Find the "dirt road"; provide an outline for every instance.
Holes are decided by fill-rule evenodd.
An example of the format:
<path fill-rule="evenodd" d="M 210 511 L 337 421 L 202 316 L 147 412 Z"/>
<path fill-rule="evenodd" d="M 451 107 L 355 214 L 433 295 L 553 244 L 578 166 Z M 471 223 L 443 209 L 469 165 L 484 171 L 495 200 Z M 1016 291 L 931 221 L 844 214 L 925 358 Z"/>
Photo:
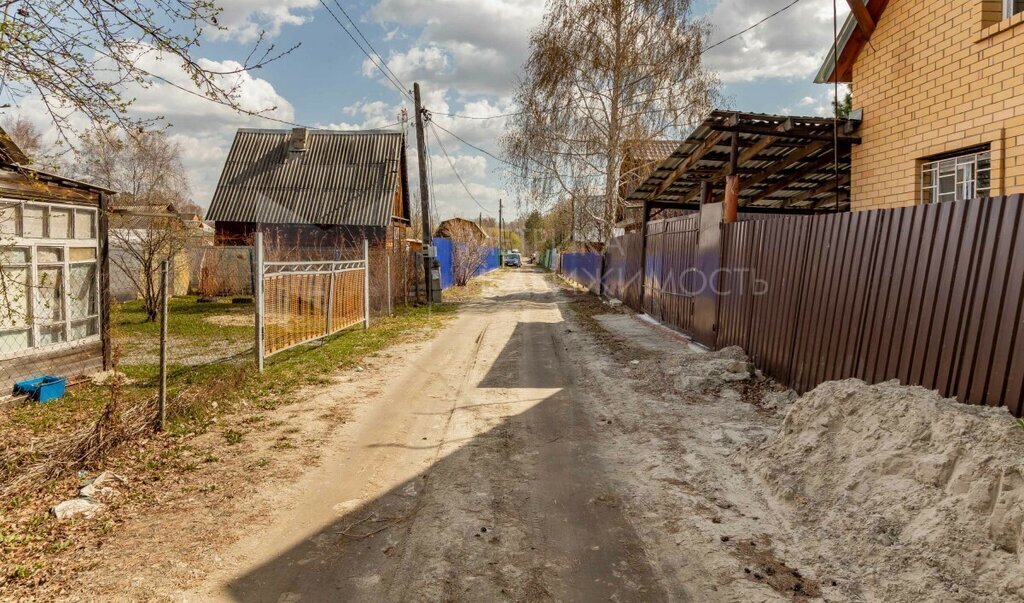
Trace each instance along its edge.
<path fill-rule="evenodd" d="M 184 598 L 198 600 L 291 601 L 348 600 L 373 601 L 420 600 L 680 600 L 685 593 L 669 591 L 624 511 L 625 492 L 619 490 L 602 458 L 598 433 L 612 422 L 596 412 L 592 397 L 603 395 L 587 380 L 564 316 L 566 300 L 543 274 L 524 270 L 505 275 L 480 301 L 469 304 L 454 324 L 415 357 L 396 363 L 391 381 L 336 437 L 322 463 L 290 488 L 270 526 L 254 532 L 222 555 L 223 565 L 203 587 Z"/>

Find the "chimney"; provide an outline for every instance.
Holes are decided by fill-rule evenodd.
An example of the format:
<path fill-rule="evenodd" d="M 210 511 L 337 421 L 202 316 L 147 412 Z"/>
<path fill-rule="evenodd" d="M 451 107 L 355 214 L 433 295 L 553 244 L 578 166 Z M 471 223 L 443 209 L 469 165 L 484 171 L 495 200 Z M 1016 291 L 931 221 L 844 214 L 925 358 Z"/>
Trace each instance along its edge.
<path fill-rule="evenodd" d="M 289 145 L 289 152 L 294 153 L 303 153 L 307 151 L 308 138 L 309 132 L 308 128 L 292 128 Z"/>

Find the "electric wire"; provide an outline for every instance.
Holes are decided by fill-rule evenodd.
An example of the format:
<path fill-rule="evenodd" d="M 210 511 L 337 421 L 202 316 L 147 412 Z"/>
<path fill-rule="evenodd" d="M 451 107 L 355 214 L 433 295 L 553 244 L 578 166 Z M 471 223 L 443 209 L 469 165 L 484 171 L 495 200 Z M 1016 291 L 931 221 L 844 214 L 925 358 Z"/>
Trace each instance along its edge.
<path fill-rule="evenodd" d="M 470 190 L 462 177 L 456 168 L 453 161 L 450 156 L 440 137 L 435 131 L 435 138 L 452 171 L 468 195 L 480 209 L 492 216 L 494 215 L 492 211 L 483 206 L 477 199 Z M 434 124 L 432 121 L 427 123 L 433 128 Z"/>
<path fill-rule="evenodd" d="M 352 33 L 341 21 L 331 8 L 327 4 L 324 0 L 319 0 L 320 4 L 324 7 L 338 25 L 385 78 L 388 82 L 407 98 L 412 99 L 408 92 L 400 80 L 392 79 L 391 75 L 381 66 Z"/>
<path fill-rule="evenodd" d="M 769 20 L 781 14 L 799 3 L 802 0 L 793 0 L 791 3 L 781 8 L 748 27 L 719 41 L 708 46 L 701 51 L 702 55 L 717 47 L 722 45 L 749 32 Z"/>

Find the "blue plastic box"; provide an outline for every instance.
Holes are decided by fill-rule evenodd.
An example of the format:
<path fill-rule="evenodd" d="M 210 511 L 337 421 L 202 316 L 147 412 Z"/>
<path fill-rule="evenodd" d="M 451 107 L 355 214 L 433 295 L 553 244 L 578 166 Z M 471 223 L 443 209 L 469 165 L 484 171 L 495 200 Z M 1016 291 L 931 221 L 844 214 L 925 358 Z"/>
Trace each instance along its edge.
<path fill-rule="evenodd" d="M 66 387 L 66 379 L 62 377 L 46 376 L 38 378 L 22 381 L 15 384 L 15 393 L 22 393 L 39 402 L 45 402 L 62 397 L 65 393 Z"/>

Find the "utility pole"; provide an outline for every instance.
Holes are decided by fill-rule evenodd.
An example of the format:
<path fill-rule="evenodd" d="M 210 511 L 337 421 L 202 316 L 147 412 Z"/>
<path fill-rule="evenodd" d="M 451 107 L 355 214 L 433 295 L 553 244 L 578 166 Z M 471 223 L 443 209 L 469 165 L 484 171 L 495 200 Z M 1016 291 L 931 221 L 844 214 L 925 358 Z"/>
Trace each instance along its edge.
<path fill-rule="evenodd" d="M 503 200 L 499 197 L 499 214 L 498 218 L 499 238 L 498 246 L 499 248 L 499 264 L 503 264 L 504 247 L 503 242 L 503 217 L 502 219 L 503 211 Z"/>
<path fill-rule="evenodd" d="M 417 136 L 418 158 L 421 205 L 423 256 L 426 298 L 428 303 L 435 302 L 432 281 L 432 259 L 428 250 L 432 243 L 430 228 L 429 194 L 427 184 L 428 178 L 426 170 L 426 151 L 424 133 L 424 110 L 421 105 L 420 87 L 417 81 L 414 86 L 415 120 Z"/>

